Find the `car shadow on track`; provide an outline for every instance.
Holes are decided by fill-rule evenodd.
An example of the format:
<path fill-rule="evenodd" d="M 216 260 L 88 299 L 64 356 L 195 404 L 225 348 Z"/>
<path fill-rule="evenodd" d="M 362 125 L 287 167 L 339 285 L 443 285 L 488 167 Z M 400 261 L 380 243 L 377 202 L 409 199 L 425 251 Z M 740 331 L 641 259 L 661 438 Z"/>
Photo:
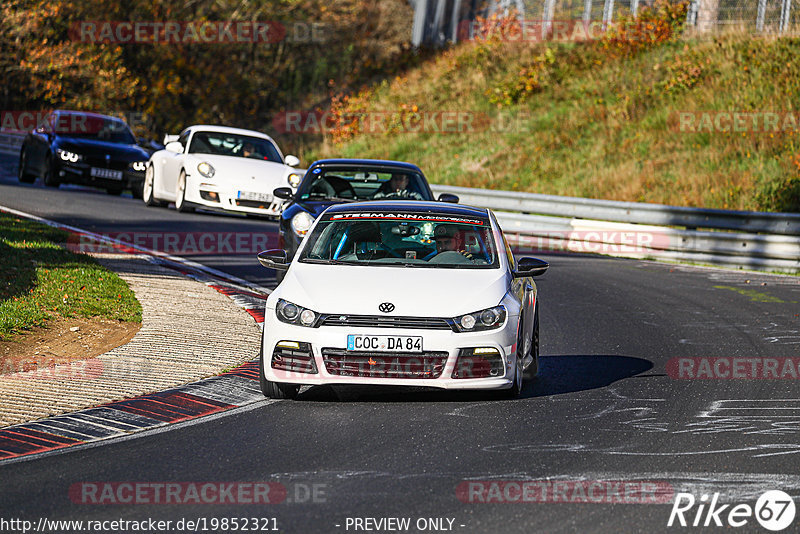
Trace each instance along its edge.
<path fill-rule="evenodd" d="M 630 378 L 650 370 L 654 366 L 651 361 L 637 357 L 614 355 L 557 355 L 559 356 L 541 356 L 539 374 L 535 379 L 526 381 L 521 396 L 517 400 L 570 393 L 606 387 L 620 380 Z M 346 386 L 313 386 L 302 391 L 297 400 L 316 402 L 347 402 L 351 401 L 391 403 L 398 402 L 468 402 L 503 399 L 502 392 L 492 391 L 451 391 L 428 388 L 384 386 Z"/>

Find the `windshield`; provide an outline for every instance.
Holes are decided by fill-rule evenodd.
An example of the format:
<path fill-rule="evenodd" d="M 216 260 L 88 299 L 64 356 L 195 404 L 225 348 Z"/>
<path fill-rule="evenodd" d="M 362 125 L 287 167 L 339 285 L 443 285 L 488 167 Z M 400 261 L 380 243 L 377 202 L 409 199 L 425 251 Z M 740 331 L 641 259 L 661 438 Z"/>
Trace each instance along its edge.
<path fill-rule="evenodd" d="M 209 132 L 201 131 L 194 134 L 191 141 L 188 153 L 221 155 L 269 161 L 277 163 L 284 163 L 275 145 L 267 139 L 243 135 L 217 132 Z"/>
<path fill-rule="evenodd" d="M 380 199 L 433 200 L 426 185 L 426 181 L 419 173 L 405 170 L 368 169 L 360 168 L 346 169 L 340 168 L 328 169 L 317 167 L 307 174 L 307 178 L 300 187 L 299 200 L 376 200 Z"/>
<path fill-rule="evenodd" d="M 315 226 L 298 260 L 307 263 L 342 264 L 432 268 L 492 268 L 498 266 L 497 249 L 488 219 L 417 213 L 348 213 L 327 216 Z"/>
<path fill-rule="evenodd" d="M 73 113 L 61 113 L 52 125 L 54 132 L 61 136 L 104 141 L 112 143 L 127 144 L 135 144 L 136 140 L 128 125 L 122 120 L 110 117 L 103 117 Z"/>

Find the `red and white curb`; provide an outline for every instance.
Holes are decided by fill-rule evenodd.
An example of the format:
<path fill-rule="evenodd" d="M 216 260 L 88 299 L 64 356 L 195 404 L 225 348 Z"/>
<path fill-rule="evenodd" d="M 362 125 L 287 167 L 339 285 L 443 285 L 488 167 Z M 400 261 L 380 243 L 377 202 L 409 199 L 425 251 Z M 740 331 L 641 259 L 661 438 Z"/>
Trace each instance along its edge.
<path fill-rule="evenodd" d="M 264 399 L 259 387 L 257 361 L 251 361 L 220 375 L 160 392 L 114 402 L 72 413 L 7 427 L 0 431 L 0 462 L 79 445 L 120 437 L 241 407 Z M 118 252 L 144 256 L 151 262 L 177 271 L 216 290 L 232 299 L 237 305 L 246 311 L 263 327 L 265 301 L 271 291 L 247 281 L 186 259 L 127 243 L 0 205 L 0 211 L 36 221 L 109 246 Z"/>

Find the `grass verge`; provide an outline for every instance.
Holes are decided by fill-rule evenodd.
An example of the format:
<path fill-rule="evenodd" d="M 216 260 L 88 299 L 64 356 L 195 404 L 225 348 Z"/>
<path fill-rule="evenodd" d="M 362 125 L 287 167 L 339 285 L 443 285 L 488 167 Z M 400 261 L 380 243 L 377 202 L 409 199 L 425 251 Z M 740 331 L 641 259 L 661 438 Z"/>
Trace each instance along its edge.
<path fill-rule="evenodd" d="M 65 249 L 68 233 L 43 224 L 0 212 L 0 340 L 9 340 L 35 326 L 44 326 L 49 319 L 55 316 L 70 317 L 98 317 L 129 322 L 141 322 L 141 307 L 134 294 L 123 280 L 87 255 L 74 253 Z"/>

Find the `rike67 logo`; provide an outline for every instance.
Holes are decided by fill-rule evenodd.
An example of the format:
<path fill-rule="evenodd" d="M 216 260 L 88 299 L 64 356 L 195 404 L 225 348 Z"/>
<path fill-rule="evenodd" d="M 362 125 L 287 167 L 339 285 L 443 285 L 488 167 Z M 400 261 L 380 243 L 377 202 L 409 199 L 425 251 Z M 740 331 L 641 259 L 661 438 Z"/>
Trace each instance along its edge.
<path fill-rule="evenodd" d="M 737 528 L 747 525 L 754 517 L 763 528 L 772 531 L 780 531 L 786 529 L 793 522 L 796 512 L 795 504 L 791 496 L 781 490 L 770 490 L 760 496 L 753 507 L 747 504 L 718 504 L 720 493 L 714 493 L 710 501 L 707 494 L 702 495 L 698 502 L 692 494 L 686 493 L 677 493 L 672 507 L 667 526 L 695 527 L 724 526 Z"/>

